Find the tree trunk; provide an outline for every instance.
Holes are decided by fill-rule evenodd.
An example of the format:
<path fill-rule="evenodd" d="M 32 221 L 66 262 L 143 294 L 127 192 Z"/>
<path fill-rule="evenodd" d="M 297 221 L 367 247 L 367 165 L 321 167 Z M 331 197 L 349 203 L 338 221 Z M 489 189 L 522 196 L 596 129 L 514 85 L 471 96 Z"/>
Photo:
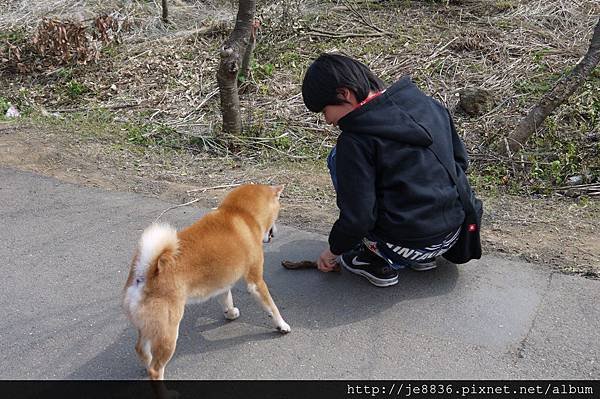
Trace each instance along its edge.
<path fill-rule="evenodd" d="M 594 30 L 594 31 L 588 51 L 584 57 L 575 67 L 572 72 L 567 75 L 557 82 L 555 86 L 547 93 L 542 98 L 538 104 L 522 119 L 517 127 L 507 138 L 507 142 L 499 147 L 500 153 L 504 155 L 517 151 L 521 148 L 529 138 L 542 124 L 548 115 L 550 115 L 555 109 L 566 101 L 581 85 L 592 72 L 600 60 L 600 18 Z"/>
<path fill-rule="evenodd" d="M 240 0 L 235 27 L 231 34 L 221 48 L 220 55 L 220 63 L 217 75 L 217 80 L 220 94 L 221 110 L 223 121 L 223 131 L 229 133 L 237 135 L 241 134 L 241 126 L 240 107 L 237 83 L 237 78 L 240 67 L 241 58 L 247 46 L 254 19 L 255 7 L 255 0 Z"/>
<path fill-rule="evenodd" d="M 167 24 L 169 23 L 168 16 L 168 9 L 167 0 L 162 0 L 162 19 L 163 23 Z"/>
<path fill-rule="evenodd" d="M 240 74 L 246 78 L 249 76 L 250 63 L 251 63 L 253 52 L 256 45 L 256 37 L 258 29 L 260 26 L 260 21 L 256 18 L 253 23 L 252 28 L 250 34 L 249 42 L 244 53 Z"/>

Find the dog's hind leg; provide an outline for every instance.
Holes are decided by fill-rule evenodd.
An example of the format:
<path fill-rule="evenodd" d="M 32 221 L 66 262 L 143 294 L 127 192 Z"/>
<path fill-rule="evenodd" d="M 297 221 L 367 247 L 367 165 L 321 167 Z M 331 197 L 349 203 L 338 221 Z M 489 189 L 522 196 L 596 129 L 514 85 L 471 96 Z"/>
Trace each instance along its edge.
<path fill-rule="evenodd" d="M 175 350 L 179 331 L 179 325 L 183 315 L 185 303 L 182 299 L 176 303 L 171 302 L 157 304 L 153 309 L 153 313 L 154 319 L 152 325 L 152 334 L 149 338 L 150 343 L 151 361 L 148 369 L 148 373 L 151 380 L 163 380 L 165 367 L 171 358 Z"/>
<path fill-rule="evenodd" d="M 135 348 L 138 355 L 141 361 L 146 368 L 148 368 L 152 359 L 152 356 L 150 352 L 150 341 L 142 335 L 142 330 L 138 329 L 138 339 Z"/>
<path fill-rule="evenodd" d="M 151 342 L 151 347 L 152 359 L 148 368 L 149 376 L 151 380 L 164 380 L 164 371 L 175 350 L 178 333 L 179 322 L 173 325 L 169 325 L 161 334 L 154 337 Z"/>
<path fill-rule="evenodd" d="M 285 322 L 281 315 L 270 294 L 267 286 L 262 277 L 253 277 L 251 274 L 246 277 L 248 291 L 252 294 L 258 302 L 272 318 L 274 324 L 278 331 L 284 334 L 290 332 L 291 330 L 290 326 Z"/>
<path fill-rule="evenodd" d="M 239 309 L 234 306 L 231 291 L 229 288 L 226 292 L 218 296 L 218 300 L 221 305 L 226 319 L 230 320 L 234 320 L 238 318 L 240 314 Z"/>

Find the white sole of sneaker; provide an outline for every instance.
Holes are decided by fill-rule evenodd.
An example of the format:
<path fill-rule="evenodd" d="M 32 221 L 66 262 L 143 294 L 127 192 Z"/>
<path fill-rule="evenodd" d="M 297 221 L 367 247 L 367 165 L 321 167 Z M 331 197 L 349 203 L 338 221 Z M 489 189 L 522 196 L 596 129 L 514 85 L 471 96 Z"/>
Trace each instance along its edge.
<path fill-rule="evenodd" d="M 372 275 L 365 271 L 353 269 L 347 266 L 341 256 L 340 258 L 341 264 L 345 269 L 354 274 L 359 275 L 366 278 L 370 283 L 378 287 L 385 287 L 392 286 L 398 283 L 398 277 L 390 279 L 380 279 Z"/>
<path fill-rule="evenodd" d="M 425 271 L 437 268 L 437 265 L 434 263 L 430 264 L 421 264 L 417 266 L 410 266 L 409 264 L 409 268 L 415 271 Z"/>

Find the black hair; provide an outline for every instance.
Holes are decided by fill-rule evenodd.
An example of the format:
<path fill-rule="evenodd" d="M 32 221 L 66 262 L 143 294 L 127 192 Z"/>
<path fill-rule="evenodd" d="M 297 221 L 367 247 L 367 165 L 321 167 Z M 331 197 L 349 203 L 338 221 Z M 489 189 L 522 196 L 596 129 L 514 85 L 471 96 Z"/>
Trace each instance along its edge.
<path fill-rule="evenodd" d="M 375 75 L 366 65 L 352 58 L 339 54 L 333 54 L 323 53 L 308 68 L 303 79 L 302 90 L 303 101 L 308 109 L 313 112 L 321 112 L 325 106 L 341 104 L 346 101 L 338 97 L 338 89 L 346 88 L 354 92 L 356 99 L 360 102 L 367 98 L 370 91 L 380 91 L 385 87 L 384 82 Z"/>

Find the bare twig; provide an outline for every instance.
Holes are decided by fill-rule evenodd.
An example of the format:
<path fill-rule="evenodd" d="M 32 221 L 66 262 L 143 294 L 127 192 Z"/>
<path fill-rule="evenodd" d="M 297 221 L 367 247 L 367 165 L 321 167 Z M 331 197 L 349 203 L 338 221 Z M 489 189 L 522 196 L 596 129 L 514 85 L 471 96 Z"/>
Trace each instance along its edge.
<path fill-rule="evenodd" d="M 241 185 L 244 183 L 236 183 L 232 184 L 227 184 L 201 188 L 189 190 L 186 191 L 186 193 L 199 192 L 199 191 L 203 192 L 214 189 L 218 189 L 236 187 Z"/>
<path fill-rule="evenodd" d="M 185 206 L 187 206 L 199 201 L 200 199 L 201 198 L 197 198 L 193 200 L 182 204 L 172 206 L 162 211 L 160 215 L 154 220 L 154 224 L 155 223 L 167 212 L 173 209 Z"/>
<path fill-rule="evenodd" d="M 356 7 L 356 4 L 354 4 L 350 1 L 346 0 L 344 2 L 352 12 L 354 15 L 358 16 L 358 18 L 362 20 L 365 25 L 370 27 L 380 33 L 387 35 L 393 36 L 394 34 L 388 31 L 386 31 L 380 28 L 373 23 L 370 17 L 370 15 L 362 12 Z M 367 17 L 365 17 L 368 16 L 368 20 Z"/>
<path fill-rule="evenodd" d="M 566 186 L 557 187 L 556 189 L 558 190 L 569 189 L 588 188 L 593 188 L 600 189 L 600 183 L 589 183 L 585 184 L 580 184 L 576 185 Z"/>
<path fill-rule="evenodd" d="M 220 92 L 218 88 L 207 94 L 200 104 L 193 110 L 189 112 L 182 118 L 182 122 L 186 120 L 190 116 L 194 113 L 198 111 L 213 97 Z"/>
<path fill-rule="evenodd" d="M 576 245 L 573 246 L 580 251 L 589 255 L 593 258 L 597 260 L 600 260 L 600 256 L 599 258 L 597 254 L 594 254 Z"/>
<path fill-rule="evenodd" d="M 331 32 L 313 28 L 311 28 L 307 33 L 313 36 L 317 36 L 333 38 L 345 38 L 368 37 L 380 37 L 388 35 L 388 33 L 355 33 L 351 32 L 347 33 L 339 33 Z"/>
<path fill-rule="evenodd" d="M 48 112 L 64 113 L 77 112 L 97 110 L 106 109 L 112 110 L 130 108 L 138 107 L 144 104 L 140 103 L 132 103 L 130 104 L 119 104 L 111 106 L 89 107 L 66 108 L 53 110 L 48 110 Z"/>

